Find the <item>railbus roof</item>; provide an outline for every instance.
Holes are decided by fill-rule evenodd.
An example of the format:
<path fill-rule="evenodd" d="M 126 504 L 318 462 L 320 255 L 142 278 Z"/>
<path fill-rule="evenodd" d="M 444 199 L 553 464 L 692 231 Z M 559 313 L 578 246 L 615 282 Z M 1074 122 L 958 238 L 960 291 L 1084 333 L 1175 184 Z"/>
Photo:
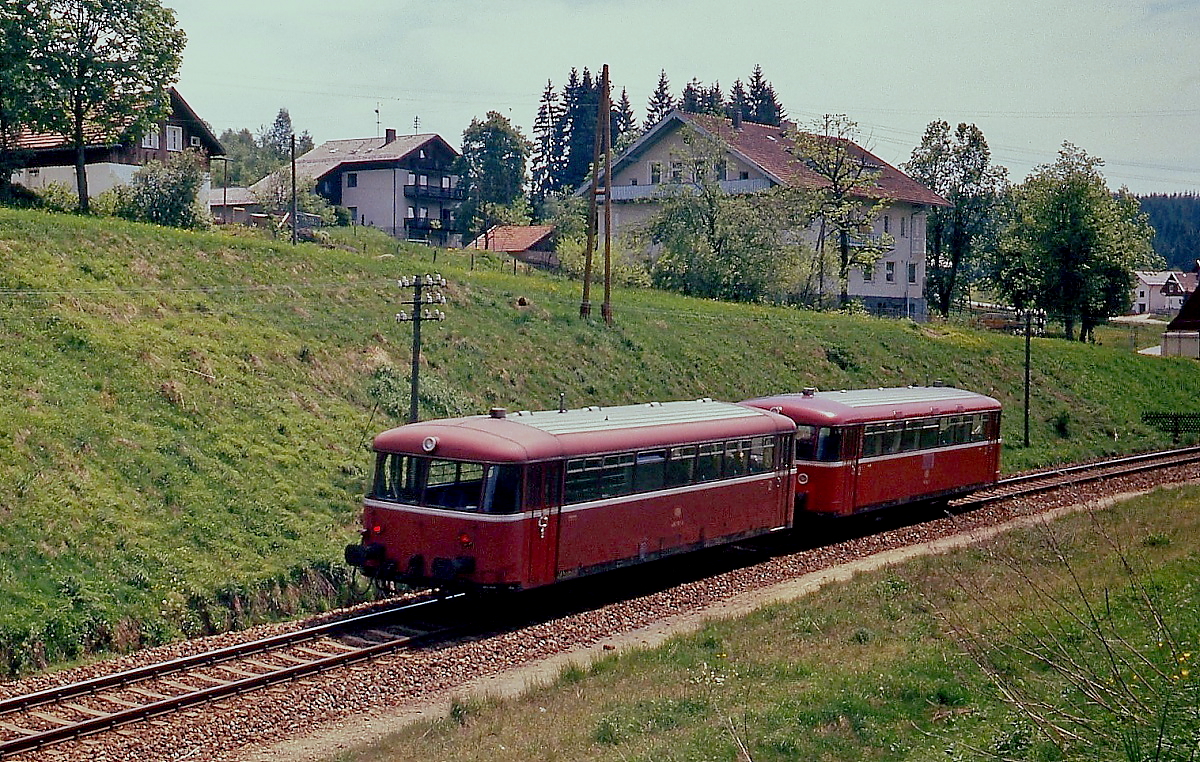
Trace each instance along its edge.
<path fill-rule="evenodd" d="M 779 412 L 800 424 L 823 425 L 836 425 L 964 413 L 999 411 L 1002 407 L 997 400 L 982 394 L 947 386 L 911 386 L 903 387 L 832 391 L 826 392 L 810 390 L 747 400 L 740 404 Z"/>
<path fill-rule="evenodd" d="M 788 433 L 795 429 L 792 420 L 768 411 L 725 402 L 702 399 L 607 407 L 591 407 L 571 410 L 523 411 L 518 412 L 496 411 L 488 415 L 426 421 L 402 426 L 378 434 L 373 442 L 375 451 L 430 455 L 434 457 L 491 462 L 519 462 L 628 451 L 743 437 Z"/>

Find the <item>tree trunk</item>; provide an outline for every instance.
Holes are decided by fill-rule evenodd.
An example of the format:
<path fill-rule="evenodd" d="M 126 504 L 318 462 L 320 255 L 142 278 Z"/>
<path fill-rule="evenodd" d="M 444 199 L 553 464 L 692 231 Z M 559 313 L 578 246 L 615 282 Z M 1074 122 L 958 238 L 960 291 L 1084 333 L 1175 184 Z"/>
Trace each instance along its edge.
<path fill-rule="evenodd" d="M 90 210 L 86 171 L 86 149 L 83 126 L 83 111 L 82 104 L 76 101 L 74 112 L 74 139 L 76 150 L 75 165 L 78 199 L 78 213 L 83 214 L 88 214 Z"/>
<path fill-rule="evenodd" d="M 849 239 L 848 232 L 844 230 L 839 230 L 839 267 L 840 285 L 839 306 L 844 307 L 849 304 L 848 285 L 848 274 L 850 262 Z"/>

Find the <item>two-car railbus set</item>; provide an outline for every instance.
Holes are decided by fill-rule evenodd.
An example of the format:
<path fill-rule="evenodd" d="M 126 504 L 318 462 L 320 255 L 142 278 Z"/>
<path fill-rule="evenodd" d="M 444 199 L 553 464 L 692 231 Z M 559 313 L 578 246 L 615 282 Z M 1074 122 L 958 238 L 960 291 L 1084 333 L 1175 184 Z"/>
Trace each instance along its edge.
<path fill-rule="evenodd" d="M 494 408 L 489 415 L 421 422 L 390 429 L 374 438 L 375 474 L 364 503 L 361 541 L 346 548 L 346 561 L 376 579 L 419 585 L 515 590 L 534 587 L 792 527 L 806 515 L 845 516 L 901 504 L 947 499 L 986 486 L 998 479 L 1000 459 L 1000 403 L 989 397 L 951 387 L 932 386 L 784 394 L 734 404 L 706 399 L 610 407 L 510 413 Z"/>

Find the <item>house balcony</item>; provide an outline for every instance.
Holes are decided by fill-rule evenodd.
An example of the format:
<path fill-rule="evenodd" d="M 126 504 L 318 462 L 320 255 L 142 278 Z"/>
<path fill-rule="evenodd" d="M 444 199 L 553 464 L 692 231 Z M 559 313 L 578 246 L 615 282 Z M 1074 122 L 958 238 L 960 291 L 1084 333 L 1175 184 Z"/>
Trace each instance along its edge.
<path fill-rule="evenodd" d="M 405 197 L 413 199 L 447 201 L 462 201 L 464 197 L 464 189 L 455 187 L 445 188 L 440 186 L 416 184 L 412 185 L 405 185 L 403 191 Z"/>
<path fill-rule="evenodd" d="M 449 224 L 441 219 L 434 217 L 412 217 L 404 219 L 405 228 L 409 231 L 443 231 Z"/>

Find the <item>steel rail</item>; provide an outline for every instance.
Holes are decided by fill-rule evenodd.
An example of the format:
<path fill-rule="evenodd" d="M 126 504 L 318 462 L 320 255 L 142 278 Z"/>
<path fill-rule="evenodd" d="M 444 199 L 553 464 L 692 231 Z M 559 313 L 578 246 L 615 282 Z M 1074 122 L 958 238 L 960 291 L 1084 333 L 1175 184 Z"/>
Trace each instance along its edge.
<path fill-rule="evenodd" d="M 453 628 L 447 627 L 411 635 L 405 635 L 302 663 L 283 666 L 276 670 L 215 685 L 65 725 L 0 742 L 0 758 L 109 730 L 144 719 L 156 717 L 227 696 L 247 692 L 370 658 L 403 646 L 411 647 L 450 632 Z M 84 696 L 101 695 L 101 691 L 119 689 L 201 667 L 214 667 L 249 656 L 267 653 L 332 635 L 350 633 L 395 617 L 464 597 L 462 592 L 403 606 L 194 655 L 10 698 L 0 702 L 0 713 L 7 715 Z"/>

